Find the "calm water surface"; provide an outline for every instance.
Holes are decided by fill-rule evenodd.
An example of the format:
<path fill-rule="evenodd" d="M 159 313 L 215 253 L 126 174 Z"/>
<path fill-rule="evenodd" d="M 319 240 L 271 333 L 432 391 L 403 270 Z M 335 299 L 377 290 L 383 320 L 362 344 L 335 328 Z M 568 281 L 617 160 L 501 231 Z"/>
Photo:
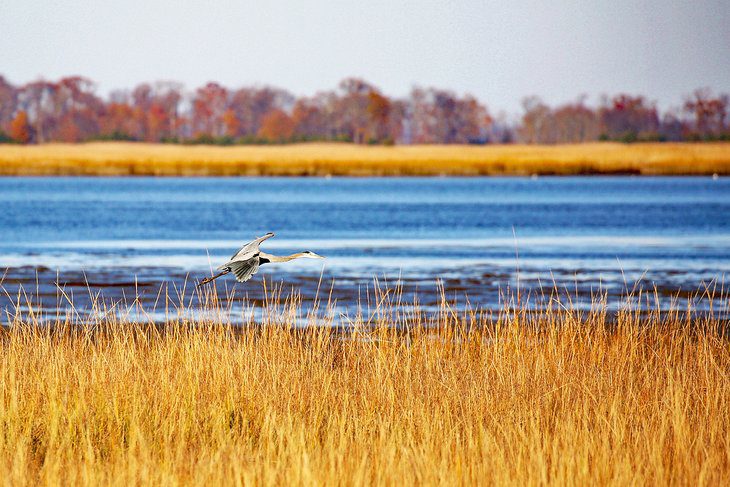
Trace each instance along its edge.
<path fill-rule="evenodd" d="M 262 299 L 262 278 L 300 291 L 306 303 L 314 297 L 320 278 L 343 310 L 366 298 L 374 278 L 402 283 L 408 293 L 416 292 L 425 306 L 437 304 L 437 279 L 441 279 L 448 298 L 487 309 L 499 306 L 500 293 L 517 287 L 531 293 L 556 287 L 587 298 L 599 289 L 608 292 L 615 307 L 621 293 L 635 285 L 658 289 L 664 306 L 671 307 L 671 295 L 685 296 L 707 282 L 721 287 L 730 269 L 730 178 L 545 177 L 541 178 L 254 178 L 185 178 L 0 178 L 0 268 L 6 273 L 1 286 L 13 297 L 20 285 L 40 296 L 57 296 L 56 282 L 80 304 L 100 289 L 107 298 L 138 297 L 153 303 L 161 286 L 176 286 L 202 278 L 250 238 L 272 230 L 278 235 L 264 245 L 269 253 L 287 253 L 307 248 L 328 257 L 326 261 L 306 260 L 265 268 L 250 282 L 234 286 L 237 294 Z M 233 281 L 219 280 L 219 288 L 233 288 Z M 0 310 L 10 306 L 7 294 L 0 302 Z"/>

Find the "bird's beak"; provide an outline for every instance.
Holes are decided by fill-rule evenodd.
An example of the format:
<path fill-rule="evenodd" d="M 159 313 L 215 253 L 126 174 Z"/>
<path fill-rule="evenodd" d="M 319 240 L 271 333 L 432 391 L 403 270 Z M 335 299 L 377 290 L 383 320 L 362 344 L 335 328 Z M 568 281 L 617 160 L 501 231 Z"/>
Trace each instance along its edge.
<path fill-rule="evenodd" d="M 309 256 L 312 258 L 321 259 L 325 259 L 325 257 L 317 254 L 311 251 Z"/>

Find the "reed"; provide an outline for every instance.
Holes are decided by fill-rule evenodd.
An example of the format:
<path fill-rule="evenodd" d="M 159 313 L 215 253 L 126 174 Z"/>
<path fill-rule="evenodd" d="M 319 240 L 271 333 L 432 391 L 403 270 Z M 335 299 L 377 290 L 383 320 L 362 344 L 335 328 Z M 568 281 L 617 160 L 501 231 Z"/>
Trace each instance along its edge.
<path fill-rule="evenodd" d="M 405 484 L 728 485 L 730 479 L 730 343 L 725 322 L 712 315 L 627 308 L 610 315 L 599 297 L 590 312 L 578 312 L 563 302 L 539 313 L 511 304 L 500 313 L 455 312 L 445 300 L 439 310 L 429 314 L 400 301 L 397 289 L 377 290 L 372 308 L 362 308 L 343 330 L 328 326 L 333 318 L 326 304 L 305 312 L 298 298 L 273 290 L 262 305 L 247 307 L 245 324 L 231 327 L 226 317 L 232 297 L 201 293 L 193 304 L 169 295 L 160 299 L 173 307 L 165 323 L 153 323 L 99 303 L 88 315 L 74 309 L 68 296 L 66 312 L 43 313 L 19 292 L 17 310 L 8 310 L 0 340 L 0 478 L 13 485 L 114 485 Z M 293 326 L 302 320 L 313 326 Z"/>
<path fill-rule="evenodd" d="M 432 146 L 424 145 L 391 147 L 317 143 L 276 146 L 193 146 L 114 142 L 116 143 L 52 144 L 32 146 L 0 145 L 0 175 L 187 176 L 327 176 L 434 176 L 516 175 L 627 174 L 655 175 L 730 174 L 730 143 L 643 143 L 637 144 L 599 143 L 547 146 L 520 145 L 456 146 Z"/>

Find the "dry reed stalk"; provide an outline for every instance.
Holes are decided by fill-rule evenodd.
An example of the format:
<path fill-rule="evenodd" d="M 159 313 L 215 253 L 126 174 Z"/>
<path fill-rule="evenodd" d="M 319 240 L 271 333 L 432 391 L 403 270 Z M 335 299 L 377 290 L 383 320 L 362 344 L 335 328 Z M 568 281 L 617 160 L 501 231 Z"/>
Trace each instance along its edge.
<path fill-rule="evenodd" d="M 474 311 L 454 311 L 445 303 L 435 314 L 404 306 L 396 288 L 376 291 L 373 310 L 360 312 L 346 333 L 329 326 L 295 327 L 296 318 L 319 324 L 328 320 L 326 306 L 306 313 L 297 295 L 284 296 L 280 289 L 269 290 L 259 317 L 235 328 L 226 321 L 226 310 L 234 297 L 202 292 L 193 303 L 181 299 L 164 324 L 126 318 L 121 308 L 110 310 L 99 298 L 90 314 L 72 308 L 64 315 L 45 315 L 28 300 L 8 315 L 0 339 L 0 478 L 13 485 L 62 484 L 203 484 L 207 485 L 278 484 L 558 484 L 727 485 L 730 481 L 730 347 L 726 322 L 716 317 L 683 312 L 627 309 L 611 317 L 600 299 L 589 313 L 574 310 L 564 303 L 537 314 L 526 308 L 509 308 L 491 317 Z M 202 305 L 209 313 L 196 315 L 191 305 Z"/>

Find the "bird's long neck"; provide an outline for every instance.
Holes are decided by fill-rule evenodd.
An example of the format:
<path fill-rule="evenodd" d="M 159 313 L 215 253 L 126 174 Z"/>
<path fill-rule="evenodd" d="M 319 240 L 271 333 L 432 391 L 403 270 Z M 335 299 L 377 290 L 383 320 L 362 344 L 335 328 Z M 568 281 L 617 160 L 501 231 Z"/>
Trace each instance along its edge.
<path fill-rule="evenodd" d="M 275 263 L 288 262 L 297 258 L 303 257 L 305 253 L 295 253 L 290 255 L 284 256 L 278 256 L 262 252 L 260 252 L 259 255 L 262 260 L 262 263 L 270 262 L 271 263 Z"/>

